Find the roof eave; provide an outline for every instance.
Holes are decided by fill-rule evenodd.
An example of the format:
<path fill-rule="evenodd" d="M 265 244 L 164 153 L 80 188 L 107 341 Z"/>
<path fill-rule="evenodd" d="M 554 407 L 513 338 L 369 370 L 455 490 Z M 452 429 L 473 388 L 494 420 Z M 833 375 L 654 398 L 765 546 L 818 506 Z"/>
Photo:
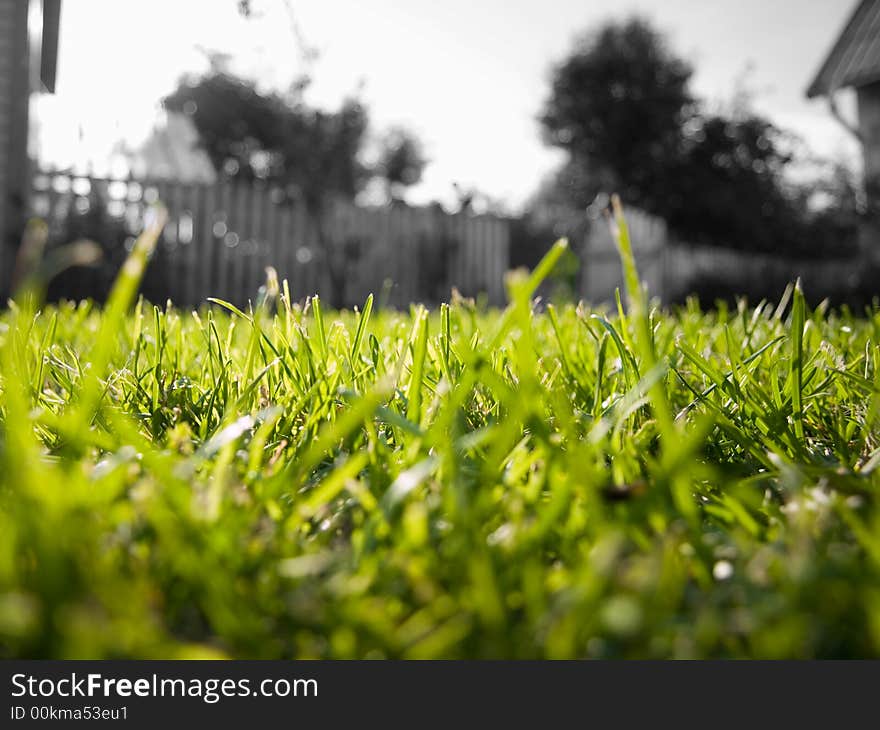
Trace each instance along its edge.
<path fill-rule="evenodd" d="M 811 99 L 820 96 L 826 96 L 842 88 L 856 85 L 852 79 L 847 78 L 841 79 L 839 83 L 832 83 L 833 69 L 840 61 L 840 56 L 859 24 L 864 18 L 874 0 L 861 0 L 856 5 L 841 31 L 838 35 L 815 77 L 807 89 L 806 96 Z"/>
<path fill-rule="evenodd" d="M 56 83 L 60 17 L 61 9 L 61 0 L 43 0 L 43 18 L 40 66 L 40 79 L 44 92 L 54 93 Z"/>
<path fill-rule="evenodd" d="M 838 91 L 849 88 L 860 88 L 880 82 L 880 70 L 859 75 L 852 78 L 848 78 L 832 88 L 830 85 L 818 83 L 818 80 L 813 83 L 807 92 L 807 97 L 811 99 L 823 96 L 829 96 Z"/>

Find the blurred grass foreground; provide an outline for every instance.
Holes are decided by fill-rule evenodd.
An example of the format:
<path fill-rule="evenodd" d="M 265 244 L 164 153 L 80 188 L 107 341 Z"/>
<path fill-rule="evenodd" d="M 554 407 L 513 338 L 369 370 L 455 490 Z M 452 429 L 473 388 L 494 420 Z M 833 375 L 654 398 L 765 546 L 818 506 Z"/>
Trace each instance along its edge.
<path fill-rule="evenodd" d="M 635 270 L 625 224 L 618 211 L 616 237 L 624 266 L 626 295 L 615 311 L 535 304 L 532 296 L 566 247 L 559 242 L 532 273 L 508 276 L 508 308 L 487 311 L 462 298 L 436 310 L 374 311 L 371 298 L 354 311 L 325 312 L 317 296 L 299 304 L 270 284 L 248 312 L 219 300 L 196 311 L 153 307 L 135 295 L 161 220 L 138 240 L 104 308 L 85 302 L 45 306 L 27 285 L 0 320 L 0 655 L 6 658 L 193 657 L 307 658 L 880 657 L 880 429 L 880 313 L 809 309 L 799 286 L 790 287 L 781 303 L 703 312 L 695 302 L 671 311 L 651 310 Z"/>

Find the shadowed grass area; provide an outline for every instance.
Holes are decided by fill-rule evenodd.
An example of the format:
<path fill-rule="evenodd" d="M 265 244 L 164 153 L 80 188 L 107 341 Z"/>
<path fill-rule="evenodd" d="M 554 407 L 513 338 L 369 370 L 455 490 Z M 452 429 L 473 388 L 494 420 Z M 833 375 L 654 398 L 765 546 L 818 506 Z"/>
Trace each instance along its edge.
<path fill-rule="evenodd" d="M 6 657 L 678 657 L 875 657 L 880 655 L 880 345 L 880 311 L 857 317 L 807 307 L 799 287 L 790 288 L 783 305 L 702 312 L 695 302 L 670 313 L 652 309 L 640 285 L 619 209 L 616 224 L 628 290 L 616 313 L 569 306 L 539 310 L 531 296 L 565 248 L 560 242 L 533 273 L 509 276 L 510 307 L 484 312 L 461 298 L 435 311 L 411 310 L 323 312 L 317 297 L 299 306 L 270 287 L 253 312 L 218 302 L 195 313 L 131 302 L 158 229 L 144 233 L 103 311 L 88 303 L 44 307 L 28 292 L 0 320 L 0 654 Z"/>

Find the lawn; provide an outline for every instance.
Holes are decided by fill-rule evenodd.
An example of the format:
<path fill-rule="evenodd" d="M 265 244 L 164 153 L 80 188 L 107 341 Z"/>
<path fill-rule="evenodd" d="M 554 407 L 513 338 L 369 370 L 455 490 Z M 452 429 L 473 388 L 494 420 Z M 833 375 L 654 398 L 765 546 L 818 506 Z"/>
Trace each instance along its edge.
<path fill-rule="evenodd" d="M 357 311 L 324 312 L 318 297 L 297 303 L 271 280 L 248 312 L 217 301 L 195 313 L 138 301 L 135 290 L 157 231 L 142 235 L 107 304 L 40 305 L 35 290 L 25 290 L 0 318 L 0 657 L 507 658 L 880 657 L 880 309 L 856 314 L 809 307 L 799 287 L 792 286 L 779 301 L 702 311 L 696 302 L 670 312 L 651 307 L 638 284 L 624 223 L 618 217 L 618 238 L 628 287 L 617 310 L 535 302 L 534 293 L 565 249 L 558 243 L 534 272 L 508 277 L 509 307 L 493 312 L 461 297 L 437 310 L 377 311 L 369 300 Z"/>

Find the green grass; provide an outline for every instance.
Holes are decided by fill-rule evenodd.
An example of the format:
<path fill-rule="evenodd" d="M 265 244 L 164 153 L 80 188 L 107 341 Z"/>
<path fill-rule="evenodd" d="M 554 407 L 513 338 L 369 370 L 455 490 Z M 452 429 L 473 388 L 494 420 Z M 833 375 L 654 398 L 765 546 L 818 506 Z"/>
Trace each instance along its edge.
<path fill-rule="evenodd" d="M 255 312 L 218 302 L 195 313 L 133 301 L 155 231 L 144 234 L 104 310 L 88 303 L 43 306 L 26 290 L 0 321 L 0 655 L 7 657 L 480 657 L 880 657 L 880 311 L 859 315 L 808 308 L 798 286 L 788 291 L 782 304 L 702 312 L 695 302 L 673 312 L 654 310 L 639 284 L 622 217 L 617 220 L 627 290 L 616 312 L 534 305 L 533 293 L 564 250 L 559 243 L 534 273 L 509 276 L 510 305 L 499 313 L 460 299 L 435 311 L 355 311 L 323 312 L 318 298 L 296 305 L 271 285 Z"/>

